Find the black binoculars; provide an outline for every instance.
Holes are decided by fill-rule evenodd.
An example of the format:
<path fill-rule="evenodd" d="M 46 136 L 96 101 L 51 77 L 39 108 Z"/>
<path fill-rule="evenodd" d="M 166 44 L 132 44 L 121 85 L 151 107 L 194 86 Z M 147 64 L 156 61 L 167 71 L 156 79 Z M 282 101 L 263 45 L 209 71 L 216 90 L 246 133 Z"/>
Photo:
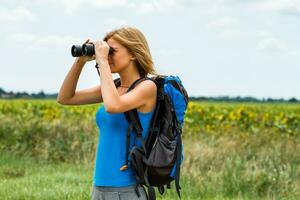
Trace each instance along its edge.
<path fill-rule="evenodd" d="M 73 45 L 71 49 L 71 53 L 73 57 L 88 56 L 93 56 L 95 54 L 94 45 L 95 44 L 90 43 L 86 43 L 82 45 Z M 111 46 L 109 49 L 109 55 L 112 55 L 114 51 L 114 50 Z"/>

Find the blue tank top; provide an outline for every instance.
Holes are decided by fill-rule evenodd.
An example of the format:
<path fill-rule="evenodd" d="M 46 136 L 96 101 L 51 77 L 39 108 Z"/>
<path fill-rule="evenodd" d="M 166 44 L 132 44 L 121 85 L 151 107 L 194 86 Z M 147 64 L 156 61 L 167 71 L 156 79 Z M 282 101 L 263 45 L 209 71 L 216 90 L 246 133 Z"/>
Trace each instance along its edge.
<path fill-rule="evenodd" d="M 125 164 L 126 152 L 126 132 L 129 125 L 123 113 L 107 113 L 103 104 L 96 113 L 96 122 L 99 129 L 99 137 L 97 150 L 96 155 L 94 171 L 94 186 L 103 186 L 120 187 L 134 185 L 136 184 L 136 180 L 134 172 L 130 165 L 126 170 L 120 172 L 120 168 Z M 142 134 L 145 139 L 147 132 L 154 109 L 147 113 L 137 111 L 142 125 L 143 130 Z M 134 133 L 132 130 L 130 138 L 130 144 L 129 153 L 134 144 Z M 135 140 L 136 145 L 141 146 L 140 140 Z M 129 158 L 130 161 L 130 155 Z"/>

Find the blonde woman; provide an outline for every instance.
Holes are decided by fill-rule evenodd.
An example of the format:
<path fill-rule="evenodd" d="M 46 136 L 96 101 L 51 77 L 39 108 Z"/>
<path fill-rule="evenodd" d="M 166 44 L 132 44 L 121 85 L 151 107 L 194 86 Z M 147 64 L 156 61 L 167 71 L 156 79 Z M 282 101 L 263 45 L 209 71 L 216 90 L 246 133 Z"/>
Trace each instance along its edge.
<path fill-rule="evenodd" d="M 151 75 L 157 75 L 153 63 L 148 44 L 142 32 L 135 28 L 129 27 L 123 27 L 112 31 L 107 34 L 102 41 L 93 41 L 87 40 L 86 42 L 95 44 L 95 55 L 78 57 L 65 78 L 60 90 L 57 100 L 60 104 L 67 105 L 80 105 L 98 103 L 103 102 L 96 115 L 96 121 L 99 128 L 99 141 L 96 156 L 93 185 L 92 200 L 124 200 L 147 199 L 147 195 L 144 188 L 137 183 L 133 169 L 129 165 L 127 169 L 121 168 L 124 164 L 126 144 L 126 131 L 128 127 L 128 123 L 123 112 L 136 108 L 143 128 L 143 136 L 144 138 L 156 105 L 156 101 L 157 89 L 155 83 L 150 80 L 141 81 L 134 89 L 127 93 L 126 92 L 130 85 L 139 78 Z M 98 71 L 100 75 L 100 84 L 94 87 L 78 91 L 76 91 L 76 87 L 80 74 L 85 63 L 94 59 L 99 66 Z M 120 87 L 116 88 L 112 77 L 112 73 L 118 73 L 120 77 L 121 83 Z M 114 49 L 113 54 L 109 54 L 109 47 Z M 131 139 L 133 143 L 133 134 Z"/>

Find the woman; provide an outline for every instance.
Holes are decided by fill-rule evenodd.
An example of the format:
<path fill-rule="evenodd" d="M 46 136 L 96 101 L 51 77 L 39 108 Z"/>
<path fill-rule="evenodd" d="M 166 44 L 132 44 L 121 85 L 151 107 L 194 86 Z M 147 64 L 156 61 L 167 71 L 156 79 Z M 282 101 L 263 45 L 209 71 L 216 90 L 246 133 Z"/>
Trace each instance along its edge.
<path fill-rule="evenodd" d="M 136 186 L 137 184 L 133 169 L 129 166 L 124 168 L 126 144 L 126 131 L 128 127 L 128 123 L 123 112 L 136 108 L 143 128 L 143 137 L 145 137 L 156 103 L 157 89 L 155 83 L 150 80 L 146 80 L 137 85 L 134 89 L 127 93 L 126 92 L 130 85 L 136 80 L 149 74 L 156 75 L 148 44 L 142 32 L 135 28 L 129 27 L 124 27 L 110 32 L 104 37 L 103 41 L 98 41 L 92 42 L 88 39 L 86 42 L 95 44 L 95 55 L 91 57 L 84 56 L 76 58 L 61 87 L 57 100 L 60 104 L 67 105 L 82 105 L 103 102 L 96 115 L 96 121 L 99 128 L 99 141 L 96 156 L 94 175 L 92 198 L 94 200 L 126 199 L 130 200 L 139 199 L 148 199 L 143 186 Z M 75 91 L 79 76 L 85 63 L 94 59 L 99 67 L 100 80 L 101 84 L 91 88 L 78 91 Z M 112 73 L 118 73 L 120 77 L 121 83 L 120 87 L 116 88 L 112 77 Z M 132 131 L 130 140 L 132 148 L 134 141 L 134 136 Z M 109 47 L 114 49 L 113 54 L 109 54 Z"/>

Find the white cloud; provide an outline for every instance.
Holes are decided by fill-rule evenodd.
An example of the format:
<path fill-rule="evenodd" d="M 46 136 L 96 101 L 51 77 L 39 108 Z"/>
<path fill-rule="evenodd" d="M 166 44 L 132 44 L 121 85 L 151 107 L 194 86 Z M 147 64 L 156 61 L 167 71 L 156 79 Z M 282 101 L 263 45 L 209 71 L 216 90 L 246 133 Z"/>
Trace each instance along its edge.
<path fill-rule="evenodd" d="M 16 42 L 33 42 L 36 38 L 36 36 L 31 34 L 17 33 L 13 34 L 8 37 L 8 40 Z"/>
<path fill-rule="evenodd" d="M 61 2 L 64 8 L 67 13 L 72 13 L 78 10 L 79 9 L 83 6 L 90 5 L 94 7 L 101 8 L 110 8 L 116 6 L 122 6 L 127 4 L 127 0 L 88 0 L 62 0 Z"/>
<path fill-rule="evenodd" d="M 271 33 L 265 30 L 261 30 L 246 34 L 251 38 L 251 37 L 257 40 L 257 49 L 261 50 L 262 51 L 274 52 L 283 50 L 287 50 L 286 46 L 280 41 L 274 37 Z"/>
<path fill-rule="evenodd" d="M 207 28 L 213 32 L 217 33 L 219 36 L 224 37 L 232 37 L 237 36 L 241 34 L 241 32 L 239 29 L 239 23 L 237 19 L 233 17 L 227 16 L 223 16 L 208 23 Z"/>
<path fill-rule="evenodd" d="M 138 12 L 137 13 L 141 14 L 145 14 L 152 13 L 155 9 L 155 4 L 154 4 L 150 2 L 142 2 L 138 4 L 136 4 L 136 8 L 134 9 Z"/>
<path fill-rule="evenodd" d="M 43 49 L 47 49 L 53 51 L 60 51 L 60 49 L 71 48 L 71 46 L 69 45 L 83 43 L 83 39 L 82 38 L 78 38 L 71 36 L 48 35 L 44 36 L 40 36 L 28 33 L 17 33 L 10 35 L 7 39 L 8 41 L 13 42 L 22 46 L 26 49 L 30 51 L 34 51 Z"/>
<path fill-rule="evenodd" d="M 140 1 L 118 0 L 67 0 L 62 0 L 61 3 L 67 13 L 73 13 L 75 12 L 83 6 L 85 6 L 89 5 L 96 8 L 104 9 L 123 6 L 122 7 L 133 10 L 135 13 L 140 14 L 147 14 L 155 12 L 160 12 L 168 9 L 175 5 L 175 0 L 160 0 L 144 1 Z"/>
<path fill-rule="evenodd" d="M 226 28 L 224 29 L 235 27 L 239 24 L 238 23 L 237 19 L 234 18 L 229 16 L 225 16 L 221 17 L 215 20 L 210 22 L 208 25 L 209 28 L 212 29 L 222 29 Z"/>
<path fill-rule="evenodd" d="M 128 3 L 127 7 L 130 9 L 134 10 L 137 14 L 145 15 L 146 14 L 150 14 L 156 12 L 163 12 L 167 10 L 171 9 L 177 5 L 179 3 L 174 0 L 153 0 L 151 1 L 140 1 L 132 2 Z"/>
<path fill-rule="evenodd" d="M 289 45 L 283 41 L 276 39 L 273 34 L 265 30 L 260 30 L 255 32 L 249 33 L 246 35 L 250 38 L 254 38 L 257 42 L 256 46 L 258 50 L 268 52 L 279 52 L 283 54 L 281 55 L 285 55 L 289 56 L 298 57 L 300 56 L 300 51 L 296 49 L 294 49 Z"/>
<path fill-rule="evenodd" d="M 176 0 L 180 5 L 186 8 L 199 10 L 200 13 L 208 15 L 218 15 L 230 12 L 234 12 L 242 9 L 246 11 L 252 8 L 256 11 L 271 12 L 278 12 L 284 14 L 296 15 L 300 15 L 300 0 L 215 0 L 217 1 L 209 0 Z"/>
<path fill-rule="evenodd" d="M 106 0 L 89 0 L 91 4 L 101 8 L 105 8 L 109 7 L 120 6 L 126 5 L 128 3 L 127 0 L 108 0 L 110 1 Z"/>
<path fill-rule="evenodd" d="M 84 2 L 81 0 L 65 0 L 61 1 L 61 2 L 64 8 L 67 13 L 72 13 L 78 10 L 81 6 L 81 4 Z"/>
<path fill-rule="evenodd" d="M 271 37 L 271 34 L 268 32 L 264 30 L 260 30 L 252 33 L 249 33 L 249 36 L 251 36 L 255 37 L 259 39 Z"/>
<path fill-rule="evenodd" d="M 263 39 L 259 41 L 257 46 L 259 50 L 275 52 L 275 51 L 279 51 L 284 49 L 284 46 L 277 40 L 273 38 L 267 38 Z"/>
<path fill-rule="evenodd" d="M 119 27 L 128 25 L 128 24 L 127 20 L 121 19 L 111 18 L 109 19 L 104 22 L 104 27 L 105 25 L 104 29 L 109 30 L 111 30 Z"/>
<path fill-rule="evenodd" d="M 0 8 L 0 21 L 9 22 L 13 22 L 28 21 L 32 21 L 36 20 L 36 17 L 31 12 L 31 11 L 26 8 L 22 7 L 19 7 L 11 10 L 2 8 L 1 10 Z"/>
<path fill-rule="evenodd" d="M 298 0 L 262 0 L 260 1 L 256 1 L 255 3 L 255 7 L 263 11 L 275 11 L 280 12 L 284 14 L 300 15 L 300 1 Z"/>

